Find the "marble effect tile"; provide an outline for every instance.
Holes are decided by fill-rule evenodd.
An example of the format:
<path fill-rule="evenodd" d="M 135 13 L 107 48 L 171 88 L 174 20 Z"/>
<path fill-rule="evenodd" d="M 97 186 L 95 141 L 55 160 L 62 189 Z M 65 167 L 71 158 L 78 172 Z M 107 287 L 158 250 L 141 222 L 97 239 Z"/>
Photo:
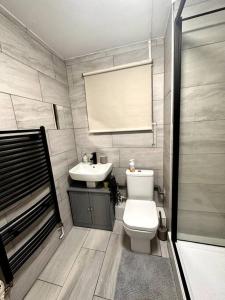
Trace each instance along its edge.
<path fill-rule="evenodd" d="M 225 184 L 207 184 L 201 183 L 203 184 L 179 184 L 179 208 L 183 210 L 187 210 L 203 212 L 225 213 L 225 203 L 224 199 L 225 191 Z"/>
<path fill-rule="evenodd" d="M 65 152 L 50 157 L 51 161 L 52 168 L 53 172 L 54 179 L 56 180 L 63 176 L 63 175 L 68 174 L 68 166 L 67 153 Z"/>
<path fill-rule="evenodd" d="M 180 130 L 180 153 L 184 154 L 209 153 L 225 153 L 225 120 L 217 120 L 213 121 L 209 121 L 193 122 L 182 123 Z"/>
<path fill-rule="evenodd" d="M 182 44 L 182 48 L 185 49 L 197 47 L 204 45 L 221 42 L 224 41 L 225 31 L 225 26 L 224 22 L 225 16 L 225 12 L 222 11 L 215 14 L 211 14 L 207 16 L 204 16 L 204 18 L 200 18 L 192 19 L 192 22 L 184 22 L 183 31 Z M 211 3 L 216 2 L 218 1 L 211 1 Z"/>
<path fill-rule="evenodd" d="M 43 101 L 46 102 L 52 103 L 68 107 L 70 107 L 68 89 L 67 85 L 66 85 L 62 83 L 43 74 L 39 73 L 39 76 L 41 88 L 42 93 Z"/>
<path fill-rule="evenodd" d="M 124 228 L 123 225 L 123 221 L 115 220 L 114 226 L 113 229 L 113 233 L 116 234 L 122 235 L 125 234 Z"/>
<path fill-rule="evenodd" d="M 67 78 L 67 74 L 66 67 L 64 61 L 63 61 L 55 55 L 53 55 L 53 67 L 55 74 L 55 78 L 60 81 L 67 85 L 68 83 Z"/>
<path fill-rule="evenodd" d="M 81 108 L 72 109 L 72 113 L 74 125 L 74 128 L 88 128 L 88 122 L 87 111 L 86 107 L 79 107 Z"/>
<path fill-rule="evenodd" d="M 155 238 L 151 240 L 151 255 L 160 256 L 162 255 L 161 250 L 160 244 L 160 240 L 157 237 L 157 235 Z"/>
<path fill-rule="evenodd" d="M 99 230 L 95 229 L 91 229 L 88 234 L 87 238 L 84 243 L 83 247 L 86 248 L 92 249 L 93 250 L 106 251 L 106 250 L 111 233 L 110 231 Z"/>
<path fill-rule="evenodd" d="M 75 260 L 78 255 L 81 248 L 86 238 L 88 230 L 82 229 L 75 229 L 73 227 L 66 239 L 62 243 L 60 248 L 58 248 L 54 256 L 45 268 L 43 272 L 40 274 L 39 279 L 53 283 L 58 285 L 63 286 Z"/>
<path fill-rule="evenodd" d="M 120 235 L 112 233 L 111 236 L 107 250 L 102 268 L 100 274 L 97 286 L 95 291 L 95 295 L 108 299 L 113 299 L 114 297 L 115 290 L 120 261 L 122 253 L 123 246 L 122 245 L 126 244 L 126 247 L 129 247 L 129 242 L 127 237 L 125 236 Z"/>
<path fill-rule="evenodd" d="M 161 74 L 154 74 L 153 77 L 153 101 L 158 100 L 162 100 L 164 97 L 164 75 L 163 73 Z"/>
<path fill-rule="evenodd" d="M 163 41 L 160 43 L 156 41 L 156 43 L 152 45 L 151 46 L 151 52 L 153 63 L 153 74 L 165 73 L 164 72 L 164 46 Z"/>
<path fill-rule="evenodd" d="M 108 147 L 112 147 L 112 138 L 111 134 L 89 134 L 88 129 L 75 129 L 75 138 L 77 147 L 79 147 L 81 145 L 82 147 L 97 148 L 100 146 L 101 148 Z"/>
<path fill-rule="evenodd" d="M 107 161 L 113 164 L 114 167 L 119 167 L 119 149 L 117 148 L 106 148 L 88 147 L 82 147 L 82 145 L 79 145 L 78 147 L 77 145 L 78 159 L 80 161 L 82 160 L 82 156 L 86 153 L 88 156 L 94 151 L 98 152 L 97 153 L 97 160 L 99 163 L 100 159 L 100 156 L 105 155 L 107 156 Z"/>
<path fill-rule="evenodd" d="M 55 74 L 53 68 L 53 64 L 52 60 L 51 53 L 38 42 L 30 35 L 26 31 L 22 30 L 16 25 L 7 18 L 0 14 L 0 37 L 2 52 L 18 60 L 24 64 L 29 66 L 53 78 L 54 78 Z"/>
<path fill-rule="evenodd" d="M 75 61 L 73 65 L 72 64 L 72 69 L 74 82 L 79 81 L 81 80 L 82 76 L 83 73 L 87 72 L 92 71 L 113 67 L 113 56 L 106 56 L 108 57 L 103 57 L 88 61 L 78 62 L 80 61 Z"/>
<path fill-rule="evenodd" d="M 66 129 L 62 130 L 50 130 L 48 131 L 48 135 L 50 146 L 50 151 L 52 155 L 54 155 L 65 152 L 71 150 L 75 149 L 75 144 L 74 133 L 73 129 Z"/>
<path fill-rule="evenodd" d="M 163 110 L 164 102 L 163 100 L 159 100 L 157 101 L 153 101 L 153 122 L 158 124 L 162 124 L 164 123 Z"/>
<path fill-rule="evenodd" d="M 23 129 L 40 128 L 40 126 L 45 126 L 46 129 L 55 129 L 56 127 L 53 112 L 53 108 L 51 104 L 20 97 L 14 96 L 12 96 L 12 101 L 15 113 L 18 128 Z"/>
<path fill-rule="evenodd" d="M 149 50 L 147 46 L 146 47 L 141 49 L 129 51 L 129 52 L 122 53 L 114 55 L 113 60 L 114 58 L 114 66 L 125 64 L 127 64 L 135 62 L 144 60 L 149 59 Z"/>
<path fill-rule="evenodd" d="M 220 239 L 224 240 L 225 236 L 225 231 L 220 229 L 224 227 L 224 222 L 225 214 L 221 213 L 215 213 L 201 212 L 191 211 L 179 210 L 178 215 L 178 234 L 186 234 L 195 236 L 195 241 L 202 242 L 202 236 L 206 241 L 214 238 L 216 239 Z"/>
<path fill-rule="evenodd" d="M 160 245 L 162 257 L 169 258 L 169 254 L 167 245 L 167 241 L 160 241 Z"/>
<path fill-rule="evenodd" d="M 10 299 L 13 300 L 23 299 L 24 296 L 37 279 L 41 271 L 43 270 L 61 242 L 58 237 L 59 237 L 58 231 L 53 231 L 49 236 L 39 248 L 31 257 L 18 271 L 15 275 L 14 281 L 14 285 L 11 289 L 10 294 Z"/>
<path fill-rule="evenodd" d="M 126 169 L 127 169 L 126 167 L 122 168 L 118 167 L 113 167 L 113 173 L 119 186 L 126 186 Z"/>
<path fill-rule="evenodd" d="M 162 149 L 160 148 L 120 148 L 120 167 L 124 167 L 124 168 L 128 167 L 129 163 L 129 159 L 133 158 L 135 161 L 136 168 L 143 168 L 148 169 L 146 168 L 155 169 L 162 169 L 163 167 L 162 161 L 163 153 Z"/>
<path fill-rule="evenodd" d="M 186 88 L 181 89 L 181 121 L 184 122 L 199 121 L 203 121 L 221 119 L 225 119 L 225 100 L 224 102 L 225 94 L 225 88 L 224 83 L 219 83 L 217 84 L 204 85 Z"/>
<path fill-rule="evenodd" d="M 33 99 L 42 100 L 40 86 L 38 76 L 38 72 L 27 66 L 21 63 L 2 53 L 0 53 L 0 66 L 1 64 L 0 73 L 0 92 L 12 94 Z"/>
<path fill-rule="evenodd" d="M 73 125 L 73 120 L 72 113 L 70 108 L 58 105 L 57 106 L 57 110 L 59 125 L 59 129 L 69 129 L 74 128 Z"/>
<path fill-rule="evenodd" d="M 0 105 L 1 109 L 0 120 L 0 129 L 4 130 L 9 129 L 17 129 L 17 126 L 13 109 L 12 102 L 10 96 L 11 95 L 0 93 Z"/>
<path fill-rule="evenodd" d="M 25 297 L 24 300 L 40 300 L 38 299 L 47 300 L 52 300 L 57 299 L 61 289 L 61 287 L 54 285 L 50 283 L 39 280 L 37 280 L 28 293 Z"/>
<path fill-rule="evenodd" d="M 152 132 L 131 132 L 129 133 L 118 133 L 112 134 L 113 143 L 113 147 L 152 147 L 153 140 L 153 136 Z"/>
<path fill-rule="evenodd" d="M 181 79 L 182 77 L 181 87 L 188 87 L 202 85 L 217 83 L 223 83 L 225 74 L 225 59 L 224 52 L 225 42 L 219 42 L 221 43 L 216 43 L 185 50 L 183 50 L 182 55 L 182 74 Z"/>
<path fill-rule="evenodd" d="M 210 184 L 224 184 L 225 172 L 224 166 L 225 158 L 225 154 L 192 154 L 188 155 L 180 155 L 180 174 L 179 183 L 189 183 Z"/>
<path fill-rule="evenodd" d="M 86 103 L 85 86 L 84 81 L 85 80 L 81 79 L 80 80 L 74 83 L 71 83 L 69 87 L 69 96 L 71 104 L 72 109 L 85 108 L 86 108 Z"/>
<path fill-rule="evenodd" d="M 105 299 L 97 296 L 95 296 L 94 295 L 93 300 L 103 300 Z"/>
<path fill-rule="evenodd" d="M 103 252 L 86 249 L 82 248 L 82 249 L 78 257 L 73 266 L 65 284 L 61 291 L 61 292 L 58 298 L 60 300 L 68 299 L 74 300 L 72 299 L 81 300 L 92 300 L 95 288 L 102 263 L 103 262 L 104 254 Z"/>

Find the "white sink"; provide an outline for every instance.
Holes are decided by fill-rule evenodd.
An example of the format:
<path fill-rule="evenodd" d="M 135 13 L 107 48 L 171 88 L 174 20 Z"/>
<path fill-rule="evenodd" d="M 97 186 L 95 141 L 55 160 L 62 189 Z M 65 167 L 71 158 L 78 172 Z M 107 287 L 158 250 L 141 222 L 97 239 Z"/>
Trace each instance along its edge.
<path fill-rule="evenodd" d="M 100 164 L 95 164 L 83 163 L 81 162 L 71 169 L 69 171 L 70 177 L 74 180 L 90 182 L 97 182 L 105 180 L 107 176 L 108 176 L 112 169 L 112 163 Z"/>

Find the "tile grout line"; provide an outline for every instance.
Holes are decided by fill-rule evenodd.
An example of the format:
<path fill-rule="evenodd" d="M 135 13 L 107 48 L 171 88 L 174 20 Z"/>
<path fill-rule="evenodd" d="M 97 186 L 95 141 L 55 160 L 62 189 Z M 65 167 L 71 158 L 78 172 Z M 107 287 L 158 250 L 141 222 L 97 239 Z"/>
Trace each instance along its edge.
<path fill-rule="evenodd" d="M 37 281 L 41 281 L 55 286 L 58 287 L 62 288 L 64 286 L 61 286 L 61 285 L 50 282 L 49 281 L 38 278 L 37 278 L 35 282 Z M 30 290 L 31 290 L 33 286 L 32 286 Z"/>
<path fill-rule="evenodd" d="M 94 294 L 92 300 L 94 300 L 94 297 L 98 297 L 99 299 L 106 300 L 113 300 L 111 299 L 105 298 L 95 295 Z"/>
<path fill-rule="evenodd" d="M 112 232 L 111 231 L 110 237 L 108 241 L 105 253 L 104 258 L 102 262 L 102 265 L 101 265 L 99 273 L 95 287 L 93 295 L 93 297 L 95 296 L 99 296 L 95 294 L 96 292 L 97 286 L 99 282 L 100 275 L 103 267 L 103 265 L 105 261 L 106 256 L 109 244 L 112 236 Z"/>
<path fill-rule="evenodd" d="M 96 251 L 103 253 L 106 253 L 106 250 L 92 249 L 93 248 L 84 247 L 84 245 L 82 248 L 87 250 L 91 250 Z"/>
<path fill-rule="evenodd" d="M 18 122 L 16 116 L 15 110 L 13 102 L 12 95 L 10 94 L 8 94 L 10 98 L 11 103 L 13 111 L 15 121 L 17 129 L 19 129 Z"/>
<path fill-rule="evenodd" d="M 75 263 L 81 252 L 81 250 L 86 240 L 89 233 L 89 231 L 87 231 L 86 236 L 80 248 L 76 257 L 71 265 L 71 267 L 66 277 L 62 287 L 64 287 L 69 276 L 69 274 L 70 274 L 73 267 Z M 68 234 L 69 234 L 68 232 L 67 236 L 68 238 Z"/>
<path fill-rule="evenodd" d="M 52 70 L 54 74 L 54 77 L 50 76 L 49 74 L 45 73 L 42 71 L 38 69 L 37 69 L 33 66 L 28 64 L 23 61 L 22 61 L 14 56 L 9 54 L 8 52 L 5 52 L 1 47 L 1 51 L 0 52 L 4 55 L 5 55 L 13 60 L 14 60 L 23 65 L 33 70 L 34 71 L 38 72 L 46 76 L 51 79 L 52 79 L 65 86 L 69 86 L 68 81 L 68 79 L 66 84 L 64 81 L 62 81 L 55 77 L 55 72 L 54 67 Z M 59 58 L 56 54 L 55 56 Z"/>
<path fill-rule="evenodd" d="M 23 98 L 27 100 L 40 102 L 44 104 L 46 103 L 47 104 L 55 104 L 59 106 L 63 106 L 61 107 L 69 109 L 70 107 L 71 106 L 66 106 L 62 104 L 59 104 L 54 102 L 50 102 L 43 100 L 42 100 L 35 98 L 31 98 L 26 96 L 22 96 L 17 94 L 10 93 L 8 92 L 0 91 L 1 94 L 4 94 L 17 97 L 19 98 Z M 65 129 L 67 129 L 66 127 Z M 71 129 L 73 129 L 72 127 Z"/>

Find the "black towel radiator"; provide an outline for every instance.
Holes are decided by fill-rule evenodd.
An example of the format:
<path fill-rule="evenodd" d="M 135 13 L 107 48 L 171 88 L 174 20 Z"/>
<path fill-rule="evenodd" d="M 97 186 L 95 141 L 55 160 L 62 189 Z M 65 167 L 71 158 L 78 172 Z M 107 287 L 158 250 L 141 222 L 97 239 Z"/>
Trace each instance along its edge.
<path fill-rule="evenodd" d="M 62 226 L 57 199 L 56 192 L 47 143 L 46 135 L 44 126 L 39 129 L 27 130 L 22 130 L 0 131 L 0 211 L 5 210 L 15 203 L 22 202 L 24 198 L 34 192 L 38 189 L 47 185 L 49 186 L 49 192 L 40 200 L 28 209 L 8 223 L 0 228 L 0 267 L 4 277 L 5 282 L 8 286 L 12 286 L 14 274 L 23 265 L 47 237 L 57 224 Z M 13 240 L 42 216 L 48 210 L 52 210 L 51 215 L 41 228 L 30 238 L 9 258 L 5 248 L 9 242 Z"/>

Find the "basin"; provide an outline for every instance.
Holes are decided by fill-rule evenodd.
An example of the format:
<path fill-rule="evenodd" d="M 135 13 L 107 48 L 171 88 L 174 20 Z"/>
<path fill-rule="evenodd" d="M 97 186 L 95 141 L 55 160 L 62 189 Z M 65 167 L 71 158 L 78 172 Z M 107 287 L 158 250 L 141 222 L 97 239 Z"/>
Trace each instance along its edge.
<path fill-rule="evenodd" d="M 111 171 L 112 169 L 112 163 L 100 164 L 93 164 L 85 163 L 81 162 L 71 169 L 69 171 L 70 177 L 74 180 L 82 181 L 86 181 L 87 185 L 87 187 L 96 187 L 96 183 L 102 181 L 104 181 Z"/>

